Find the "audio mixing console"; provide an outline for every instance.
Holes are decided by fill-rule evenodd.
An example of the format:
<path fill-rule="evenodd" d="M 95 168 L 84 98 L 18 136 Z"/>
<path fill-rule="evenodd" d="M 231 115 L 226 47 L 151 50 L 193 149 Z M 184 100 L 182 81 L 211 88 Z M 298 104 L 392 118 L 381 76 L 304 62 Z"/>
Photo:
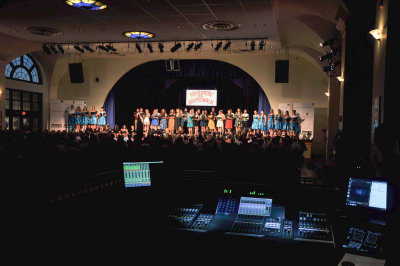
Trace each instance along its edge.
<path fill-rule="evenodd" d="M 333 240 L 327 215 L 325 214 L 305 212 L 300 212 L 299 217 L 298 232 L 296 238 L 298 240 L 312 241 L 321 242 L 329 242 L 333 243 Z"/>
<path fill-rule="evenodd" d="M 201 204 L 197 204 L 195 205 L 183 208 L 177 208 L 169 215 L 169 219 L 170 223 L 177 227 L 181 227 L 190 228 L 193 222 L 197 217 L 199 213 L 199 212 L 203 205 Z"/>

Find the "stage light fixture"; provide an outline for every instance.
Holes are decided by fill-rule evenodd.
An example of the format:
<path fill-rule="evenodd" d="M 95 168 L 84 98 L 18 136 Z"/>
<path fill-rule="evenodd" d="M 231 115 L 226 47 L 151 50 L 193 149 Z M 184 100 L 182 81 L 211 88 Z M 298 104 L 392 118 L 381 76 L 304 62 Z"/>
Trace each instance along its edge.
<path fill-rule="evenodd" d="M 194 47 L 194 43 L 192 42 L 187 46 L 186 51 L 187 52 L 188 52 Z"/>
<path fill-rule="evenodd" d="M 57 45 L 58 49 L 61 53 L 62 54 L 66 53 L 65 52 L 62 46 L 61 45 Z"/>
<path fill-rule="evenodd" d="M 100 45 L 96 47 L 98 47 L 98 48 L 104 51 L 108 52 L 110 50 L 103 45 Z"/>
<path fill-rule="evenodd" d="M 136 48 L 139 53 L 142 53 L 142 50 L 139 44 L 137 42 L 136 44 Z"/>
<path fill-rule="evenodd" d="M 92 53 L 95 51 L 93 49 L 88 46 L 90 45 L 86 45 L 82 46 L 85 47 L 83 48 L 90 52 Z"/>
<path fill-rule="evenodd" d="M 259 50 L 262 51 L 264 49 L 265 43 L 264 41 L 260 41 L 259 46 Z"/>
<path fill-rule="evenodd" d="M 82 53 L 84 53 L 84 50 L 80 47 L 78 45 L 74 45 L 74 48 L 78 51 Z"/>
<path fill-rule="evenodd" d="M 336 53 L 334 54 L 339 53 L 340 53 L 342 48 L 341 46 L 337 46 L 339 47 L 331 48 L 331 53 Z"/>
<path fill-rule="evenodd" d="M 332 38 L 321 43 L 320 42 L 320 47 L 324 47 L 330 45 L 328 46 L 332 46 L 338 39 L 337 37 L 333 38 Z"/>
<path fill-rule="evenodd" d="M 50 55 L 51 54 L 51 50 L 49 49 L 50 48 L 45 45 L 43 45 L 42 48 L 47 55 Z"/>
<path fill-rule="evenodd" d="M 225 50 L 226 52 L 227 48 L 228 50 L 231 45 L 231 41 L 227 41 L 223 48 L 224 52 Z"/>
<path fill-rule="evenodd" d="M 159 43 L 158 46 L 160 53 L 163 53 L 164 51 L 164 45 L 161 43 Z"/>
<path fill-rule="evenodd" d="M 58 52 L 56 49 L 54 45 L 50 45 L 49 48 L 50 46 L 51 51 L 55 54 L 59 53 Z"/>
<path fill-rule="evenodd" d="M 321 62 L 331 58 L 335 56 L 335 53 L 328 53 L 323 56 L 320 56 L 319 59 Z"/>
<path fill-rule="evenodd" d="M 171 52 L 175 52 L 176 51 L 180 48 L 181 48 L 182 44 L 180 43 L 175 44 L 171 49 Z"/>
<path fill-rule="evenodd" d="M 345 79 L 341 76 L 339 76 L 336 78 L 340 81 L 338 82 L 343 82 L 344 80 Z"/>
<path fill-rule="evenodd" d="M 250 43 L 251 51 L 253 51 L 255 50 L 255 41 L 253 41 Z"/>
<path fill-rule="evenodd" d="M 202 46 L 202 42 L 200 42 L 196 44 L 194 48 L 195 51 L 199 50 Z"/>
<path fill-rule="evenodd" d="M 106 46 L 108 49 L 109 50 L 114 51 L 112 52 L 116 52 L 117 49 L 110 45 L 106 45 Z"/>
<path fill-rule="evenodd" d="M 383 30 L 381 29 L 375 29 L 368 32 L 377 40 L 380 40 L 381 39 L 383 34 Z"/>
<path fill-rule="evenodd" d="M 217 51 L 221 48 L 222 44 L 222 42 L 218 42 L 215 48 L 215 51 Z"/>
<path fill-rule="evenodd" d="M 152 43 L 147 43 L 147 47 L 151 54 L 152 52 L 153 54 L 153 48 L 151 44 Z"/>
<path fill-rule="evenodd" d="M 329 66 L 324 66 L 323 69 L 324 72 L 329 72 L 334 70 L 333 65 L 327 65 Z"/>

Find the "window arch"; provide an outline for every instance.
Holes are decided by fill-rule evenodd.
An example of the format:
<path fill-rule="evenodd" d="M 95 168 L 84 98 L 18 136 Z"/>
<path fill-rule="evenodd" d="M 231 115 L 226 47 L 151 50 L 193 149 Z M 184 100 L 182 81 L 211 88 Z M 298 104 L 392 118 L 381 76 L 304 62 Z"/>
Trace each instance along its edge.
<path fill-rule="evenodd" d="M 36 62 L 28 55 L 24 55 L 19 57 L 18 57 L 13 60 L 6 66 L 5 73 L 5 77 L 9 79 L 18 80 L 32 83 L 41 84 L 42 80 L 40 73 L 39 68 Z"/>

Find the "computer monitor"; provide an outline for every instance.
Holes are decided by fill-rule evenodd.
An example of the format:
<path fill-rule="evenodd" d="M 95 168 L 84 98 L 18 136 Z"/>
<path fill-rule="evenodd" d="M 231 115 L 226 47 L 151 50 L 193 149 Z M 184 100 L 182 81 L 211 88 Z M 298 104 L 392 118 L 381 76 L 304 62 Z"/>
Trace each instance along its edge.
<path fill-rule="evenodd" d="M 387 194 L 388 186 L 386 181 L 359 179 L 350 178 L 347 192 L 346 205 L 351 206 L 371 208 L 385 211 L 387 208 Z"/>
<path fill-rule="evenodd" d="M 157 161 L 159 162 L 124 162 L 123 164 L 124 180 L 124 184 L 126 188 L 137 187 L 147 187 L 151 186 L 151 177 L 150 164 L 159 163 L 164 163 L 161 161 Z"/>

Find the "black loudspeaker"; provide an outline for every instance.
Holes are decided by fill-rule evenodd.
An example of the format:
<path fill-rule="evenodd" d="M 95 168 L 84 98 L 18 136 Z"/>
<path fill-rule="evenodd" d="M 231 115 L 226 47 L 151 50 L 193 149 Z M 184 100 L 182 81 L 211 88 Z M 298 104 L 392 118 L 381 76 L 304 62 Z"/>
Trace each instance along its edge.
<path fill-rule="evenodd" d="M 289 60 L 276 60 L 275 65 L 275 83 L 288 83 L 289 79 Z"/>
<path fill-rule="evenodd" d="M 72 63 L 70 64 L 69 65 L 70 79 L 71 83 L 82 83 L 84 82 L 84 78 L 83 73 L 82 63 Z"/>

